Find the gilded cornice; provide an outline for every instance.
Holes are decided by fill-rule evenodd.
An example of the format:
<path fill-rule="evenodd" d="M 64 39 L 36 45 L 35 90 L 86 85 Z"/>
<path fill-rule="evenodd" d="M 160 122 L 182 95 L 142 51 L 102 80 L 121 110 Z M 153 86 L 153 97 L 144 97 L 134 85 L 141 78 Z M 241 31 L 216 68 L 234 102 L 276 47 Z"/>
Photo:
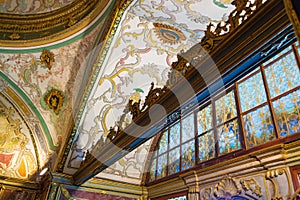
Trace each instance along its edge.
<path fill-rule="evenodd" d="M 82 29 L 92 22 L 99 14 L 109 7 L 109 4 L 113 4 L 114 0 L 105 0 L 101 1 L 95 0 L 75 0 L 74 2 L 57 10 L 41 14 L 33 14 L 23 15 L 0 13 L 0 46 L 11 47 L 25 47 L 42 45 L 63 39 L 74 34 Z"/>

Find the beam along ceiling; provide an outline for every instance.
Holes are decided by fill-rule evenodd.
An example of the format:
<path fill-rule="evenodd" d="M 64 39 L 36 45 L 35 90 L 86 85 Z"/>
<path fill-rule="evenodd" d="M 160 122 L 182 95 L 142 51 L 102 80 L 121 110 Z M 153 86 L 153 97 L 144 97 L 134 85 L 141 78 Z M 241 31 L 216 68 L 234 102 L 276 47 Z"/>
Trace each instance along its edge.
<path fill-rule="evenodd" d="M 155 82 L 155 86 L 162 86 L 166 84 L 167 76 L 172 62 L 176 60 L 176 55 L 181 52 L 187 50 L 200 41 L 204 34 L 206 27 L 210 22 L 214 24 L 226 19 L 229 14 L 234 8 L 230 3 L 230 0 L 191 0 L 187 1 L 177 0 L 160 0 L 154 1 L 146 0 L 140 1 L 132 1 L 123 15 L 121 21 L 118 21 L 113 32 L 114 36 L 112 41 L 106 41 L 110 44 L 106 54 L 99 54 L 98 71 L 94 75 L 95 79 L 90 84 L 92 87 L 86 92 L 86 103 L 81 109 L 80 118 L 75 127 L 75 136 L 63 169 L 63 173 L 73 174 L 80 166 L 85 156 L 87 151 L 91 151 L 101 137 L 106 138 L 110 127 L 116 126 L 125 107 L 130 99 L 134 100 L 143 99 L 148 92 L 151 82 Z M 98 177 L 139 184 L 141 183 L 144 168 L 151 140 L 144 144 L 109 167 L 109 168 L 97 175 Z M 128 117 L 122 127 L 131 122 L 130 117 Z"/>

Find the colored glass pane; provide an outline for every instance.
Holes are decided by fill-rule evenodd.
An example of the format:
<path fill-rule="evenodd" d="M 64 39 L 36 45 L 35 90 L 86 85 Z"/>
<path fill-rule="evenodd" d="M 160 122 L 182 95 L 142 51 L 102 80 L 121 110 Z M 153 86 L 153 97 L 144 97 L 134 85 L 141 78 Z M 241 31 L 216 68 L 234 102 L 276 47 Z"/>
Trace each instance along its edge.
<path fill-rule="evenodd" d="M 164 154 L 158 157 L 157 170 L 157 179 L 160 178 L 165 177 L 166 175 L 167 158 L 167 154 Z"/>
<path fill-rule="evenodd" d="M 149 181 L 154 181 L 155 180 L 156 170 L 156 158 L 153 159 L 150 169 L 150 173 L 149 171 L 150 174 Z"/>
<path fill-rule="evenodd" d="M 277 100 L 273 102 L 273 105 L 275 113 L 277 124 L 280 132 L 280 136 L 284 137 L 285 136 L 296 133 L 296 132 L 300 132 L 300 90 L 299 90 L 284 96 Z"/>
<path fill-rule="evenodd" d="M 237 120 L 233 120 L 233 121 L 226 123 L 218 128 L 218 136 L 219 148 L 219 152 L 221 155 L 224 154 L 229 153 L 238 149 L 241 147 L 240 143 L 239 132 L 239 128 L 238 121 Z"/>
<path fill-rule="evenodd" d="M 215 143 L 213 131 L 210 131 L 205 134 L 201 136 L 199 136 L 199 157 L 200 161 L 205 161 L 215 157 Z"/>
<path fill-rule="evenodd" d="M 219 99 L 215 102 L 216 112 L 216 116 L 217 124 L 223 123 L 231 119 L 237 115 L 235 99 L 233 90 L 227 94 Z"/>
<path fill-rule="evenodd" d="M 286 91 L 300 85 L 300 76 L 299 69 L 297 65 L 293 51 L 291 51 L 291 52 L 274 63 L 266 68 L 265 71 L 267 81 L 270 92 L 271 97 L 274 97 L 285 92 Z"/>
<path fill-rule="evenodd" d="M 194 122 L 194 115 L 193 113 L 191 114 L 182 120 L 182 141 L 184 142 L 194 137 L 195 134 L 194 125 L 195 127 Z"/>
<path fill-rule="evenodd" d="M 158 153 L 161 154 L 167 151 L 168 139 L 168 131 L 164 131 L 166 132 L 163 132 L 163 134 L 160 139 L 159 145 L 159 149 Z"/>
<path fill-rule="evenodd" d="M 180 171 L 180 149 L 179 147 L 174 149 L 169 152 L 169 158 L 168 173 L 169 175 L 172 174 L 176 173 Z"/>
<path fill-rule="evenodd" d="M 210 105 L 200 110 L 197 114 L 197 118 L 198 134 L 204 133 L 205 132 L 212 128 L 212 106 Z"/>
<path fill-rule="evenodd" d="M 270 111 L 268 106 L 264 106 L 252 112 L 247 114 L 248 115 L 243 116 L 244 126 L 247 144 L 251 147 L 261 144 L 262 144 L 271 140 L 275 139 L 275 137 L 274 126 L 270 115 Z"/>
<path fill-rule="evenodd" d="M 194 138 L 193 140 L 182 145 L 182 170 L 188 169 L 194 166 L 195 164 L 195 143 Z"/>
<path fill-rule="evenodd" d="M 180 123 L 181 122 L 177 123 L 170 128 L 170 149 L 180 144 Z"/>
<path fill-rule="evenodd" d="M 266 99 L 266 95 L 262 77 L 261 72 L 257 73 L 253 76 L 238 85 L 238 89 L 240 98 L 240 102 L 241 106 L 243 112 L 265 102 L 267 98 Z"/>

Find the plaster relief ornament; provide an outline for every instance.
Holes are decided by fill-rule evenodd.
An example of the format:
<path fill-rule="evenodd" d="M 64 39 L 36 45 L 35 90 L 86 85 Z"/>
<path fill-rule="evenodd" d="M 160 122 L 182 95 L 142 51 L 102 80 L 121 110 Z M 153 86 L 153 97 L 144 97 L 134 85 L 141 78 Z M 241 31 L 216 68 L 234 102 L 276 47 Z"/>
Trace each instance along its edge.
<path fill-rule="evenodd" d="M 64 98 L 64 96 L 62 92 L 56 89 L 51 89 L 44 97 L 44 101 L 45 101 L 47 106 L 57 115 L 59 114 L 61 107 L 62 109 Z"/>
<path fill-rule="evenodd" d="M 153 23 L 153 24 L 155 28 L 154 32 L 155 32 L 157 36 L 162 42 L 167 43 L 173 45 L 181 42 L 185 40 L 186 40 L 186 38 L 182 31 L 169 25 L 158 23 Z"/>
<path fill-rule="evenodd" d="M 51 70 L 52 66 L 52 63 L 55 62 L 54 55 L 53 53 L 48 50 L 44 49 L 40 57 L 41 63 L 45 64 L 48 69 Z"/>

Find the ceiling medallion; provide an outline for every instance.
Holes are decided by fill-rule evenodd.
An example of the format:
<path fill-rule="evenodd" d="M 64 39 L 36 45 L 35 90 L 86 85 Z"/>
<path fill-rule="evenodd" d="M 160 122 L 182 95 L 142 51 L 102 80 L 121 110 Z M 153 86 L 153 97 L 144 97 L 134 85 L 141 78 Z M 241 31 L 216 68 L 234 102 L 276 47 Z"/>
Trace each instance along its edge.
<path fill-rule="evenodd" d="M 56 89 L 52 89 L 44 96 L 44 100 L 49 108 L 57 115 L 59 114 L 61 107 L 62 109 L 63 104 L 64 96 L 62 92 Z"/>
<path fill-rule="evenodd" d="M 48 50 L 44 49 L 42 52 L 41 56 L 40 54 L 40 59 L 43 64 L 45 64 L 48 69 L 51 70 L 52 66 L 52 64 L 55 60 L 54 59 L 54 54 Z"/>
<path fill-rule="evenodd" d="M 171 44 L 172 45 L 181 42 L 181 41 L 186 39 L 186 38 L 182 31 L 176 28 L 169 25 L 158 23 L 153 23 L 154 27 L 155 27 L 154 30 L 158 38 L 165 43 Z"/>

